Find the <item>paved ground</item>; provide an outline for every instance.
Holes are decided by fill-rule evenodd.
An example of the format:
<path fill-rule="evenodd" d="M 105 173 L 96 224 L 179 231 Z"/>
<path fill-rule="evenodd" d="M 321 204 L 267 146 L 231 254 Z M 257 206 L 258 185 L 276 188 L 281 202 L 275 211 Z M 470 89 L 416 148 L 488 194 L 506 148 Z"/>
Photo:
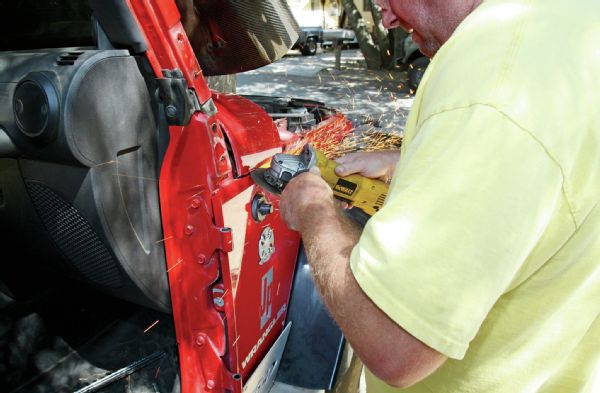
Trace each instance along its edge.
<path fill-rule="evenodd" d="M 403 129 L 413 98 L 405 82 L 406 72 L 366 71 L 364 64 L 364 59 L 359 50 L 346 50 L 342 52 L 341 70 L 335 69 L 335 59 L 332 51 L 325 52 L 321 51 L 315 56 L 303 56 L 297 51 L 290 51 L 287 56 L 277 62 L 253 71 L 237 75 L 237 94 L 256 94 L 314 99 L 341 110 L 350 117 L 368 115 L 380 120 L 380 125 L 384 130 L 398 132 Z"/>
<path fill-rule="evenodd" d="M 339 109 L 352 119 L 367 115 L 377 119 L 382 130 L 397 133 L 403 130 L 413 99 L 412 92 L 406 87 L 406 72 L 366 71 L 364 60 L 359 50 L 344 50 L 342 54 L 340 70 L 335 69 L 335 58 L 333 52 L 320 51 L 316 56 L 308 57 L 300 55 L 298 51 L 290 51 L 284 58 L 273 64 L 256 70 L 237 75 L 237 94 L 254 94 L 312 99 L 323 102 L 332 107 Z M 350 377 L 344 385 L 334 393 L 365 393 L 364 375 L 361 375 L 360 368 L 355 365 L 349 371 Z M 296 388 L 276 382 L 270 393 L 303 393 L 324 392 Z M 355 386 L 360 379 L 360 389 Z"/>

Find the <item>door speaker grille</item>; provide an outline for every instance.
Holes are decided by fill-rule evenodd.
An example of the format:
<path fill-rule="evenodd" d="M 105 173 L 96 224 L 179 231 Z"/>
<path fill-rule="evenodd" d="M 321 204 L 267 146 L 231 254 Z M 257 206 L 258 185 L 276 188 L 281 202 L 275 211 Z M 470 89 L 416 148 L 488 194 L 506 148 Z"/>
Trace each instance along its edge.
<path fill-rule="evenodd" d="M 83 279 L 97 285 L 113 288 L 119 287 L 123 285 L 122 277 L 115 260 L 110 251 L 102 241 L 85 218 L 80 214 L 78 210 L 49 188 L 41 183 L 33 181 L 26 181 L 27 188 L 34 205 L 50 236 L 59 250 L 63 255 L 68 263 L 78 274 Z"/>

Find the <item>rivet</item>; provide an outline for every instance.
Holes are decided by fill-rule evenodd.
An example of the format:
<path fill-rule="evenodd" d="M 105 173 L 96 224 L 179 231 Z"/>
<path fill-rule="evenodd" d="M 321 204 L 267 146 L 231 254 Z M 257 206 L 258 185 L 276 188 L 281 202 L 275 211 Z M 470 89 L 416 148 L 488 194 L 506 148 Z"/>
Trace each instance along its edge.
<path fill-rule="evenodd" d="M 191 207 L 195 209 L 199 208 L 201 202 L 199 198 L 195 198 L 192 200 Z"/>
<path fill-rule="evenodd" d="M 205 336 L 199 335 L 196 338 L 196 343 L 198 346 L 202 346 L 204 345 L 206 341 L 204 337 Z"/>
<path fill-rule="evenodd" d="M 215 387 L 215 383 L 214 380 L 208 380 L 206 386 L 207 388 L 211 390 Z"/>
<path fill-rule="evenodd" d="M 194 232 L 194 226 L 190 224 L 187 224 L 185 228 L 185 234 L 189 236 L 190 235 Z"/>

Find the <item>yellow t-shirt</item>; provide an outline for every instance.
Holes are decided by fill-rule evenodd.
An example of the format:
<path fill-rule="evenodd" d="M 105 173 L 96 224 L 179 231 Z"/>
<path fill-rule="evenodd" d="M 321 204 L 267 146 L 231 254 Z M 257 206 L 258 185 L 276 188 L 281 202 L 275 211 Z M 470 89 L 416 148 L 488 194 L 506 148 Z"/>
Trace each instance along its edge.
<path fill-rule="evenodd" d="M 507 392 L 549 392 L 564 393 L 600 391 L 600 0 L 487 0 L 472 13 L 436 55 L 424 77 L 408 121 L 402 155 L 384 208 L 370 219 L 350 259 L 354 276 L 367 295 L 389 316 L 412 335 L 450 358 L 437 372 L 404 392 Z M 399 392 L 367 373 L 369 393 Z"/>

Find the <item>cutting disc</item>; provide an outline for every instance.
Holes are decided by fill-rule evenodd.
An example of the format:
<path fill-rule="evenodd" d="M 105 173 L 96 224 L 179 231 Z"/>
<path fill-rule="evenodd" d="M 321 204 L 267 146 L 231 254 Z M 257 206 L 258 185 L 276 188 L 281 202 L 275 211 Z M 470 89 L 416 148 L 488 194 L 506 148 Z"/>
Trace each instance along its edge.
<path fill-rule="evenodd" d="M 264 174 L 270 168 L 257 168 L 250 174 L 255 183 L 263 189 L 269 193 L 277 195 L 281 194 L 281 191 L 269 184 L 265 179 Z"/>

